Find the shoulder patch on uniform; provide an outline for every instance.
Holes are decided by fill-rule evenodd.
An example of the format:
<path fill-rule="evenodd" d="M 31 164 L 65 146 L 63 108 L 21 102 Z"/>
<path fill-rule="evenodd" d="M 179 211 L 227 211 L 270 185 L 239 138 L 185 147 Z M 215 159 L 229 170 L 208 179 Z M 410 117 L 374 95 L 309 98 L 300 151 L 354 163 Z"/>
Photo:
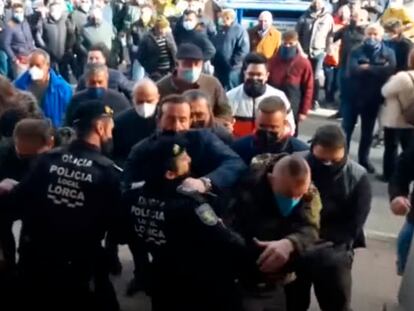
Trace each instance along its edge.
<path fill-rule="evenodd" d="M 197 215 L 203 223 L 209 226 L 213 226 L 217 224 L 218 222 L 218 218 L 214 211 L 210 205 L 206 203 L 204 203 L 196 208 L 195 211 Z"/>

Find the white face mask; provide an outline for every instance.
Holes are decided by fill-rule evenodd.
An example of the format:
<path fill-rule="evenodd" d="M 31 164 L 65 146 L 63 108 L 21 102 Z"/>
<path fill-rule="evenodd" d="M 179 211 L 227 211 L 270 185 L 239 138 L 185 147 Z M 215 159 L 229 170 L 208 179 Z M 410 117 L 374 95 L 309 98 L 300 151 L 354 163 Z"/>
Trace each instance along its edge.
<path fill-rule="evenodd" d="M 51 16 L 53 20 L 57 21 L 62 17 L 63 13 L 61 10 L 52 10 L 54 11 L 50 11 L 50 16 Z"/>
<path fill-rule="evenodd" d="M 401 1 L 396 0 L 398 1 L 391 1 L 389 7 L 393 9 L 398 9 L 403 7 L 403 2 Z"/>
<path fill-rule="evenodd" d="M 43 79 L 44 78 L 44 74 L 42 70 L 39 68 L 35 66 L 34 66 L 29 69 L 29 73 L 33 81 L 38 81 Z"/>
<path fill-rule="evenodd" d="M 88 3 L 81 3 L 80 6 L 80 8 L 83 12 L 88 13 L 90 11 L 91 5 Z"/>
<path fill-rule="evenodd" d="M 93 10 L 90 14 L 90 16 L 94 22 L 98 25 L 102 23 L 103 17 L 103 15 L 102 10 L 98 9 Z"/>
<path fill-rule="evenodd" d="M 184 21 L 183 23 L 183 27 L 184 29 L 189 31 L 194 29 L 196 27 L 196 23 L 192 21 Z"/>
<path fill-rule="evenodd" d="M 156 104 L 148 103 L 141 103 L 143 104 L 135 105 L 134 106 L 136 111 L 138 115 L 144 118 L 148 118 L 154 115 L 157 106 Z"/>
<path fill-rule="evenodd" d="M 120 39 L 121 45 L 122 47 L 126 47 L 127 45 L 127 38 L 124 36 L 123 35 Z"/>

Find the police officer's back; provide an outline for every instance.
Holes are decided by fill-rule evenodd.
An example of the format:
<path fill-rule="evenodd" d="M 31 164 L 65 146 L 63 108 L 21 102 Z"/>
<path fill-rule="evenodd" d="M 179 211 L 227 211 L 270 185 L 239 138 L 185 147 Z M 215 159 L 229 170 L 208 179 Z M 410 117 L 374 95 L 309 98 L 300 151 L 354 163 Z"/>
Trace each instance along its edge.
<path fill-rule="evenodd" d="M 238 310 L 234 281 L 238 269 L 237 265 L 250 257 L 244 249 L 244 242 L 238 235 L 227 229 L 217 217 L 212 208 L 200 194 L 186 192 L 180 185 L 188 175 L 191 160 L 183 147 L 186 144 L 176 137 L 164 137 L 149 149 L 143 159 L 145 180 L 138 188 L 128 191 L 125 195 L 125 204 L 131 220 L 135 241 L 149 254 L 151 270 L 150 283 L 147 289 L 152 297 L 153 310 Z"/>
<path fill-rule="evenodd" d="M 13 215 L 23 220 L 19 267 L 23 276 L 24 294 L 29 295 L 31 305 L 42 306 L 43 310 L 55 309 L 58 302 L 60 310 L 84 307 L 99 310 L 96 306 L 89 304 L 91 296 L 90 283 L 93 277 L 102 277 L 102 271 L 98 268 L 103 260 L 101 246 L 101 241 L 114 222 L 120 197 L 119 183 L 117 173 L 111 161 L 101 154 L 111 142 L 113 125 L 112 110 L 98 102 L 85 102 L 76 113 L 78 139 L 66 147 L 53 150 L 38 159 L 31 172 L 12 192 L 7 198 L 7 202 L 19 207 L 18 215 L 13 208 Z"/>

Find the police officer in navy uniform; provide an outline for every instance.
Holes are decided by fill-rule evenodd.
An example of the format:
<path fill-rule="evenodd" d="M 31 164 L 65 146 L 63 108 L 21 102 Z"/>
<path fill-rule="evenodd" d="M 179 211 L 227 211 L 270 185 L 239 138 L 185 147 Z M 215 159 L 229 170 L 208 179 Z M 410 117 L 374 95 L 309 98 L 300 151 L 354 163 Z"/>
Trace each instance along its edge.
<path fill-rule="evenodd" d="M 183 180 L 184 185 L 200 192 L 204 192 L 209 191 L 212 187 L 216 191 L 230 188 L 235 185 L 240 176 L 245 172 L 247 168 L 239 156 L 229 147 L 224 144 L 216 135 L 205 129 L 195 130 L 190 130 L 191 122 L 191 107 L 189 102 L 185 97 L 173 94 L 165 97 L 160 101 L 157 113 L 157 131 L 152 135 L 136 144 L 132 149 L 125 164 L 123 177 L 123 181 L 125 188 L 129 188 L 131 184 L 141 181 L 142 164 L 141 157 L 145 150 L 151 146 L 164 136 L 173 136 L 180 133 L 186 137 L 187 142 L 187 150 L 193 161 L 192 170 L 194 175 Z"/>
<path fill-rule="evenodd" d="M 157 129 L 154 134 L 139 142 L 132 148 L 124 167 L 122 182 L 125 189 L 130 189 L 133 184 L 139 183 L 143 179 L 142 174 L 145 167 L 142 157 L 145 153 L 147 149 L 151 147 L 164 137 L 168 136 L 183 135 L 186 139 L 186 149 L 192 160 L 192 175 L 182 180 L 184 186 L 202 193 L 212 190 L 216 193 L 220 193 L 219 198 L 222 199 L 227 190 L 234 186 L 238 179 L 245 172 L 246 167 L 240 157 L 220 140 L 217 136 L 207 129 L 202 129 L 194 130 L 190 129 L 191 123 L 191 105 L 185 97 L 178 95 L 170 95 L 163 98 L 158 105 L 157 116 Z M 141 289 L 142 273 L 144 273 L 142 265 L 138 260 L 140 251 L 139 249 L 134 249 L 130 244 L 130 250 L 133 255 L 135 268 L 134 274 L 134 278 L 128 285 L 127 293 L 131 295 Z M 216 211 L 221 217 L 226 211 L 226 204 L 222 203 L 220 207 L 216 207 Z"/>
<path fill-rule="evenodd" d="M 96 100 L 81 104 L 75 113 L 75 127 L 78 138 L 68 146 L 52 150 L 39 158 L 30 173 L 9 193 L 0 197 L 3 210 L 12 205 L 10 211 L 15 218 L 20 218 L 23 223 L 19 253 L 20 257 L 18 265 L 22 276 L 23 294 L 22 301 L 31 305 L 22 308 L 34 307 L 43 310 L 119 310 L 114 292 L 103 263 L 105 262 L 101 242 L 107 232 L 116 228 L 116 221 L 121 197 L 118 172 L 112 161 L 105 156 L 111 149 L 113 122 L 111 109 Z"/>
<path fill-rule="evenodd" d="M 184 187 L 181 182 L 189 176 L 191 160 L 185 149 L 185 135 L 178 135 L 171 137 L 162 137 L 142 154 L 143 181 L 124 194 L 124 201 L 131 223 L 131 233 L 139 248 L 145 251 L 145 255 L 149 257 L 150 274 L 147 279 L 146 290 L 152 297 L 152 311 L 179 310 L 183 311 L 198 310 L 241 310 L 234 280 L 241 266 L 251 258 L 252 267 L 256 265 L 254 259 L 247 250 L 243 239 L 225 226 L 208 203 L 204 195 Z"/>

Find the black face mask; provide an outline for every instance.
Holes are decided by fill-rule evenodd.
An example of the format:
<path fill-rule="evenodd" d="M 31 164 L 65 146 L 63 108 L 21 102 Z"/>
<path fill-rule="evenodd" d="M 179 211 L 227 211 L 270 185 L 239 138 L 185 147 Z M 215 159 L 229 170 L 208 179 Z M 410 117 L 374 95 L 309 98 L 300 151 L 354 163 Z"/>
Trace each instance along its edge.
<path fill-rule="evenodd" d="M 279 135 L 273 132 L 266 130 L 262 129 L 258 129 L 255 134 L 256 142 L 257 147 L 259 148 L 261 152 L 278 153 L 283 152 L 285 147 L 286 141 L 279 138 Z"/>
<path fill-rule="evenodd" d="M 254 79 L 248 79 L 244 82 L 243 89 L 244 87 L 244 92 L 250 97 L 255 98 L 259 97 L 265 93 L 266 89 L 266 85 L 263 81 Z"/>
<path fill-rule="evenodd" d="M 111 156 L 113 151 L 114 144 L 113 143 L 113 139 L 111 138 L 101 143 L 101 151 L 103 155 L 107 156 Z"/>
<path fill-rule="evenodd" d="M 201 129 L 199 128 L 204 128 L 208 127 L 207 124 L 207 122 L 203 120 L 196 120 L 198 121 L 193 121 L 191 125 L 192 128 Z"/>
<path fill-rule="evenodd" d="M 314 177 L 320 176 L 323 177 L 336 177 L 342 170 L 346 163 L 346 157 L 340 162 L 336 163 L 330 162 L 332 163 L 327 163 L 319 159 L 312 154 L 311 153 L 309 163 L 313 173 Z"/>
<path fill-rule="evenodd" d="M 309 7 L 311 12 L 317 12 L 318 10 L 316 6 L 316 5 L 313 4 Z"/>
<path fill-rule="evenodd" d="M 160 132 L 162 136 L 167 136 L 171 137 L 179 135 L 177 134 L 179 133 L 173 130 L 161 130 L 161 132 Z"/>
<path fill-rule="evenodd" d="M 353 28 L 355 28 L 357 25 L 357 21 L 351 19 L 349 23 L 349 26 Z"/>

